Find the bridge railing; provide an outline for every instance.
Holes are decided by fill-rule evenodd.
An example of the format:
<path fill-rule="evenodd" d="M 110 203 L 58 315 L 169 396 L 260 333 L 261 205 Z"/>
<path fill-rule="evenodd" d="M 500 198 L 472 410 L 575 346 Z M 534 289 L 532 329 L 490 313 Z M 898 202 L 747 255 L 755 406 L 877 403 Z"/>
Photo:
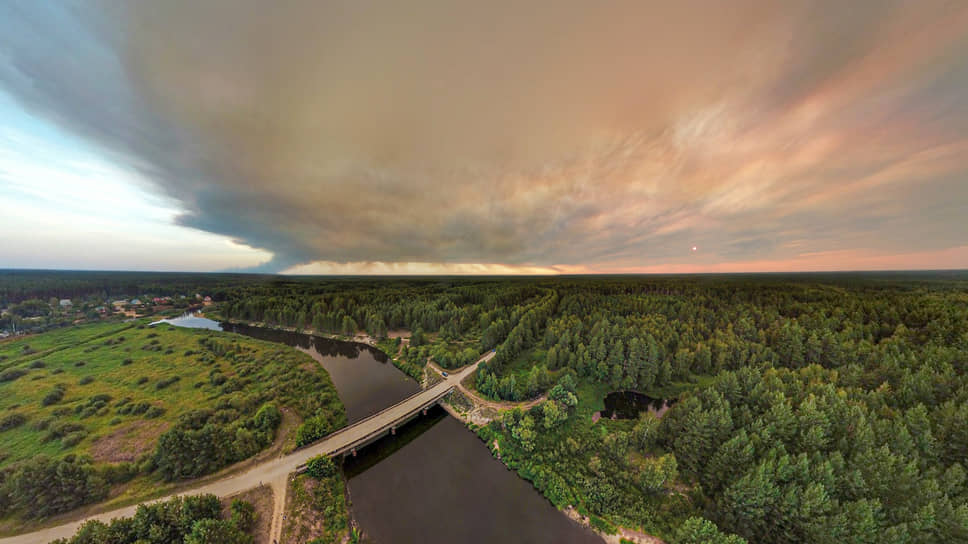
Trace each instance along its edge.
<path fill-rule="evenodd" d="M 325 440 L 329 439 L 345 432 L 381 415 L 385 412 L 404 404 L 421 395 L 433 390 L 433 387 L 428 389 L 422 390 L 402 400 L 379 411 L 336 430 L 331 433 L 312 442 L 296 448 L 292 451 L 297 451 L 311 447 Z M 452 384 L 441 390 L 448 391 L 456 386 Z"/>
<path fill-rule="evenodd" d="M 400 401 L 366 417 L 336 430 L 331 433 L 312 442 L 296 448 L 292 451 L 297 451 L 314 446 L 325 440 L 332 438 L 378 416 L 391 409 L 406 403 L 418 396 L 432 390 L 442 384 L 447 384 L 446 380 L 427 389 L 422 390 Z M 492 352 L 487 352 L 475 362 L 458 369 L 454 369 L 452 372 L 455 376 L 465 370 L 469 366 L 477 367 L 481 362 L 492 356 Z M 447 392 L 457 386 L 457 381 L 442 390 Z M 437 399 L 438 399 L 447 393 L 442 393 Z"/>
<path fill-rule="evenodd" d="M 413 410 L 409 410 L 401 416 L 396 418 L 385 425 L 381 425 L 378 429 L 352 442 L 346 444 L 332 451 L 329 455 L 333 456 L 337 456 L 367 444 L 373 441 L 375 437 L 381 436 L 389 429 L 391 429 L 410 419 L 422 410 L 429 408 L 437 403 L 453 389 L 452 387 L 418 405 Z"/>

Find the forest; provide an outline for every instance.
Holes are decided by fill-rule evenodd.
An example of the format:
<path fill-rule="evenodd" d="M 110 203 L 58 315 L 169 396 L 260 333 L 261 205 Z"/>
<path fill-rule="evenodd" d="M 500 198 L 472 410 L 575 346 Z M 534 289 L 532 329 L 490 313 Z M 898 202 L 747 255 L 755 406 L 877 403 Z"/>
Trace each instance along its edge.
<path fill-rule="evenodd" d="M 968 446 L 968 278 L 964 273 L 876 274 L 574 278 L 310 282 L 278 286 L 249 286 L 227 291 L 223 312 L 230 318 L 337 332 L 363 329 L 378 337 L 397 327 L 419 332 L 420 340 L 405 353 L 418 363 L 428 356 L 445 366 L 461 364 L 458 358 L 439 360 L 438 353 L 458 353 L 472 343 L 478 351 L 497 349 L 497 357 L 478 373 L 477 389 L 487 397 L 512 400 L 534 397 L 558 383 L 558 393 L 525 413 L 512 412 L 478 432 L 499 439 L 501 457 L 560 507 L 575 505 L 607 524 L 640 527 L 683 542 L 704 518 L 723 531 L 753 542 L 968 542 L 968 498 L 964 463 Z M 632 390 L 680 399 L 660 420 L 646 415 L 639 421 L 591 421 L 590 413 L 605 392 Z"/>
<path fill-rule="evenodd" d="M 496 357 L 482 367 L 471 385 L 480 395 L 499 401 L 541 400 L 528 410 L 510 410 L 475 430 L 500 458 L 560 508 L 573 507 L 606 533 L 619 526 L 640 529 L 672 542 L 775 543 L 810 542 L 906 543 L 968 542 L 968 484 L 965 465 L 968 449 L 968 272 L 880 273 L 499 278 L 411 278 L 211 277 L 220 301 L 213 311 L 230 320 L 333 334 L 366 333 L 379 340 L 400 329 L 411 338 L 398 352 L 408 364 L 422 366 L 430 359 L 446 369 L 460 366 L 483 352 L 496 349 Z M 606 393 L 625 390 L 678 400 L 661 418 L 647 412 L 632 420 L 598 418 Z M 40 286 L 17 291 L 31 299 Z"/>

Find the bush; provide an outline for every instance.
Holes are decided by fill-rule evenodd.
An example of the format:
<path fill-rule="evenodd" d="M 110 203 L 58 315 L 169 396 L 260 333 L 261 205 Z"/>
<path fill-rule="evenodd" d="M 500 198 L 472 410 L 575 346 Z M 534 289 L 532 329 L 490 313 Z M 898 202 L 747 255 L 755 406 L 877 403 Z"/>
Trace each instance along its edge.
<path fill-rule="evenodd" d="M 251 537 L 243 533 L 232 523 L 220 521 L 221 506 L 217 497 L 209 495 L 178 497 L 164 502 L 140 505 L 132 518 L 115 518 L 109 525 L 95 520 L 86 522 L 71 539 L 59 540 L 54 544 L 98 544 L 110 542 L 125 543 L 158 543 L 231 544 L 252 543 Z M 130 467 L 125 473 L 109 478 L 111 482 L 120 483 L 126 481 L 127 473 L 133 475 Z"/>
<path fill-rule="evenodd" d="M 255 522 L 255 512 L 252 504 L 238 499 L 234 499 L 231 504 L 231 522 L 240 530 L 247 532 L 252 528 Z"/>
<path fill-rule="evenodd" d="M 74 364 L 75 367 L 82 367 L 86 365 L 86 361 L 80 360 L 81 361 L 76 361 Z"/>
<path fill-rule="evenodd" d="M 279 410 L 272 404 L 266 404 L 261 407 L 254 416 L 253 420 L 255 424 L 260 430 L 267 431 L 274 431 L 281 422 L 282 416 Z"/>
<path fill-rule="evenodd" d="M 47 434 L 44 436 L 43 441 L 46 442 L 63 438 L 70 434 L 81 432 L 87 433 L 85 429 L 82 425 L 76 423 L 59 421 L 55 421 L 49 425 Z"/>
<path fill-rule="evenodd" d="M 91 383 L 95 380 L 93 376 L 85 376 L 79 381 L 79 385 L 86 385 Z"/>
<path fill-rule="evenodd" d="M 157 391 L 158 390 L 164 389 L 177 382 L 181 380 L 180 376 L 175 375 L 169 378 L 164 379 L 156 383 L 155 387 Z"/>
<path fill-rule="evenodd" d="M 30 364 L 30 368 L 34 369 L 38 369 L 45 368 L 46 366 L 45 362 L 42 360 L 36 360 Z"/>
<path fill-rule="evenodd" d="M 0 419 L 0 432 L 9 430 L 20 426 L 27 422 L 27 418 L 25 415 L 18 413 L 11 413 Z"/>
<path fill-rule="evenodd" d="M 13 369 L 9 369 L 1 373 L 0 374 L 0 382 L 10 382 L 20 378 L 28 373 L 28 369 L 18 368 Z"/>
<path fill-rule="evenodd" d="M 53 389 L 49 392 L 45 396 L 42 400 L 42 406 L 48 406 L 60 402 L 63 398 L 65 394 L 65 389 L 63 385 L 58 385 Z"/>
<path fill-rule="evenodd" d="M 9 476 L 5 486 L 9 493 L 12 506 L 28 518 L 41 518 L 71 510 L 85 504 L 98 501 L 107 497 L 108 486 L 91 464 L 89 459 L 69 455 L 59 460 L 39 455 L 15 467 Z"/>
<path fill-rule="evenodd" d="M 252 537 L 246 534 L 232 523 L 217 519 L 204 519 L 193 524 L 191 533 L 184 537 L 184 544 L 251 544 L 253 541 Z"/>
<path fill-rule="evenodd" d="M 134 361 L 130 358 L 126 358 L 122 360 L 121 364 L 122 366 L 126 366 L 132 364 L 133 362 Z"/>
<path fill-rule="evenodd" d="M 54 420 L 53 418 L 47 418 L 34 422 L 31 426 L 32 429 L 38 431 L 46 430 Z"/>
<path fill-rule="evenodd" d="M 336 466 L 328 456 L 321 455 L 308 460 L 306 467 L 306 473 L 317 479 L 322 479 L 330 477 L 336 473 Z"/>
<path fill-rule="evenodd" d="M 86 432 L 81 431 L 72 433 L 64 437 L 61 442 L 63 448 L 69 448 L 74 446 L 81 442 L 86 436 Z"/>
<path fill-rule="evenodd" d="M 149 380 L 150 379 L 146 376 L 141 376 L 136 382 L 137 385 L 142 385 L 148 382 Z"/>
<path fill-rule="evenodd" d="M 327 435 L 332 431 L 331 426 L 324 420 L 320 417 L 313 417 L 304 421 L 297 430 L 296 439 L 298 446 L 306 445 Z"/>

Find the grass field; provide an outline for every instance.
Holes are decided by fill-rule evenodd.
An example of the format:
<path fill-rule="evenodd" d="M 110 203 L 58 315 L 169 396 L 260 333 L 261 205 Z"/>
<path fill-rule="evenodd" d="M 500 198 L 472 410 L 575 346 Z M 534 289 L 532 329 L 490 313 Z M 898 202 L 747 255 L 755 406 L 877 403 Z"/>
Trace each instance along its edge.
<path fill-rule="evenodd" d="M 299 373 L 323 374 L 330 390 L 319 394 L 330 394 L 338 405 L 338 398 L 323 370 L 307 356 L 285 347 L 232 334 L 178 328 L 166 325 L 149 328 L 135 322 L 78 326 L 0 343 L 0 410 L 0 462 L 0 468 L 39 454 L 58 456 L 69 453 L 91 455 L 98 462 L 136 461 L 154 448 L 157 438 L 185 412 L 216 407 L 224 396 L 233 393 L 273 399 L 276 382 L 297 368 Z M 295 399 L 278 399 L 280 407 L 299 402 Z"/>

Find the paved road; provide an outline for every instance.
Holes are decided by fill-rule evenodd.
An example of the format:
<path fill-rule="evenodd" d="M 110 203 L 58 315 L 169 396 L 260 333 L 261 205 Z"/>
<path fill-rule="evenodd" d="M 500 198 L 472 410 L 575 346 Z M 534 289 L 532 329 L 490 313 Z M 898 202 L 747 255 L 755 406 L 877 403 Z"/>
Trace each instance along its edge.
<path fill-rule="evenodd" d="M 474 371 L 481 362 L 489 360 L 495 355 L 490 352 L 475 363 L 467 366 L 452 374 L 441 382 L 406 399 L 376 414 L 335 432 L 311 446 L 295 451 L 288 455 L 263 462 L 242 473 L 224 478 L 204 485 L 150 501 L 154 502 L 163 501 L 179 495 L 212 494 L 220 497 L 231 496 L 266 483 L 273 484 L 274 492 L 284 492 L 285 486 L 280 489 L 276 484 L 285 481 L 289 474 L 313 457 L 323 454 L 329 454 L 366 437 L 403 417 L 448 389 L 454 387 L 464 378 Z M 137 504 L 92 516 L 76 521 L 30 533 L 0 539 L 0 544 L 46 544 L 53 540 L 72 536 L 85 521 L 95 519 L 107 522 L 114 518 L 134 516 Z M 273 529 L 279 522 L 273 519 Z"/>

